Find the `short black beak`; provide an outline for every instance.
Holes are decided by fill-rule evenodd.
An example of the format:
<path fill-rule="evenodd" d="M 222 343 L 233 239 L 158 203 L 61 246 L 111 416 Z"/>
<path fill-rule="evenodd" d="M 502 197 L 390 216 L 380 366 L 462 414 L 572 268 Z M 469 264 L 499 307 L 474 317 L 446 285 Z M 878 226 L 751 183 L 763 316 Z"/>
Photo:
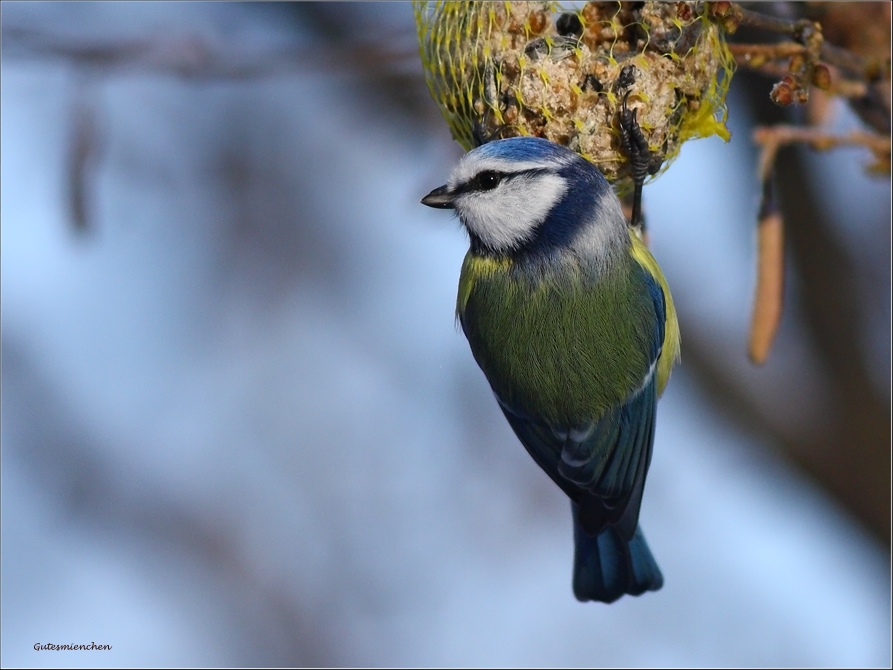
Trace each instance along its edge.
<path fill-rule="evenodd" d="M 421 199 L 421 203 L 430 207 L 444 209 L 450 209 L 454 208 L 454 200 L 452 195 L 450 194 L 448 186 L 444 185 L 433 190 Z"/>

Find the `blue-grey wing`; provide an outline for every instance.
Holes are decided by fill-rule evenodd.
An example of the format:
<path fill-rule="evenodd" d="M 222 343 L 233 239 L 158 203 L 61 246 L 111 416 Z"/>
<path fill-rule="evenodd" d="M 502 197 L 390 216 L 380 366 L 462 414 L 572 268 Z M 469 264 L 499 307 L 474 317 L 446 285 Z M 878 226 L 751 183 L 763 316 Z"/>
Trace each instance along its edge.
<path fill-rule="evenodd" d="M 615 526 L 628 541 L 634 534 L 653 443 L 656 401 L 656 381 L 653 377 L 644 389 L 624 405 L 612 409 L 592 424 L 592 431 L 556 429 L 540 419 L 523 415 L 500 403 L 502 409 L 512 428 L 533 459 L 580 508 L 580 523 L 589 534 L 596 534 L 609 525 Z"/>

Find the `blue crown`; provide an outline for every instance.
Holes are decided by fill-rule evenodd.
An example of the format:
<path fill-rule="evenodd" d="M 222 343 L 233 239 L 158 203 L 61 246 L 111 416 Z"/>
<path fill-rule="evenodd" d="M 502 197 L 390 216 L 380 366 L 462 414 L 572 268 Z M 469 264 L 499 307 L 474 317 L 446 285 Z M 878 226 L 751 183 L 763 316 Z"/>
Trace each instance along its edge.
<path fill-rule="evenodd" d="M 506 139 L 494 140 L 479 147 L 473 151 L 483 156 L 516 160 L 541 160 L 545 158 L 565 163 L 580 158 L 577 154 L 562 146 L 541 138 L 531 137 L 515 137 Z"/>

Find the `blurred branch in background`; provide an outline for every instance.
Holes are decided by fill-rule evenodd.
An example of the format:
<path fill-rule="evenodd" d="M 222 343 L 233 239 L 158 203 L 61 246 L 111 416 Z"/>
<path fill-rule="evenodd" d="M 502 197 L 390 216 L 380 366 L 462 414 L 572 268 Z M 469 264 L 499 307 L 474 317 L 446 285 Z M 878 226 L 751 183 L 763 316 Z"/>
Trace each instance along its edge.
<path fill-rule="evenodd" d="M 759 36 L 781 35 L 792 40 L 766 43 L 737 43 L 730 46 L 738 66 L 777 80 L 770 93 L 770 99 L 780 107 L 809 103 L 811 89 L 818 92 L 821 107 L 828 109 L 821 93 L 844 98 L 870 128 L 842 137 L 821 129 L 784 126 L 757 129 L 753 140 L 763 147 L 759 172 L 763 185 L 764 200 L 761 210 L 773 209 L 772 218 L 761 217 L 757 288 L 751 334 L 750 358 L 757 364 L 764 363 L 768 356 L 781 313 L 783 283 L 773 279 L 783 276 L 783 256 L 780 252 L 784 218 L 764 197 L 773 191 L 768 182 L 773 178 L 775 156 L 780 145 L 801 142 L 819 151 L 847 145 L 862 145 L 872 151 L 875 161 L 870 169 L 880 174 L 890 174 L 890 17 L 890 4 L 863 3 L 843 11 L 817 3 L 805 15 L 781 16 L 760 13 L 731 2 L 718 2 L 711 5 L 712 13 L 732 36 L 741 28 Z M 870 31 L 866 39 L 861 27 L 880 22 L 888 28 Z M 821 123 L 823 114 L 813 112 L 809 123 Z M 839 40 L 840 46 L 827 42 L 825 32 Z M 818 15 L 823 23 L 813 20 Z"/>
<path fill-rule="evenodd" d="M 376 31 L 372 40 L 363 23 L 364 12 L 346 7 L 316 7 L 314 3 L 289 3 L 274 9 L 298 29 L 310 28 L 318 43 L 308 46 L 304 44 L 276 48 L 216 40 L 198 33 L 160 34 L 149 37 L 119 38 L 86 38 L 81 35 L 12 26 L 3 28 L 3 56 L 13 61 L 65 63 L 76 71 L 76 86 L 71 117 L 70 157 L 68 165 L 68 199 L 71 222 L 76 231 L 88 231 L 92 225 L 91 196 L 89 192 L 103 139 L 98 117 L 101 85 L 107 80 L 137 76 L 172 76 L 197 84 L 258 80 L 321 73 L 354 77 L 358 98 L 367 98 L 370 114 L 381 117 L 394 114 L 412 127 L 435 118 L 437 113 L 427 101 L 427 91 L 417 72 L 418 50 L 413 36 L 402 33 L 389 35 Z M 258 7 L 260 13 L 271 9 Z"/>
<path fill-rule="evenodd" d="M 67 192 L 72 224 L 76 231 L 87 231 L 94 215 L 92 198 L 95 194 L 94 185 L 97 164 L 100 159 L 102 139 L 100 129 L 97 93 L 91 75 L 82 72 L 78 78 L 72 108 L 70 148 L 66 172 L 68 177 Z"/>
<path fill-rule="evenodd" d="M 739 27 L 791 37 L 794 41 L 763 44 L 736 44 L 731 48 L 739 66 L 759 71 L 769 76 L 776 76 L 780 66 L 776 61 L 789 59 L 785 77 L 773 92 L 773 99 L 783 106 L 806 103 L 811 85 L 827 91 L 832 84 L 832 67 L 834 80 L 844 83 L 847 97 L 854 97 L 851 92 L 862 88 L 864 105 L 875 108 L 863 120 L 880 132 L 890 132 L 890 8 L 888 4 L 867 2 L 849 7 L 835 3 L 814 2 L 793 10 L 794 16 L 781 17 L 747 9 L 741 4 L 714 2 L 714 13 L 718 15 L 729 33 L 735 33 Z M 777 89 L 782 84 L 788 89 L 780 100 Z M 760 3 L 752 6 L 764 11 L 768 8 Z M 790 15 L 792 8 L 785 7 L 781 11 Z"/>
<path fill-rule="evenodd" d="M 86 39 L 79 36 L 28 28 L 9 27 L 4 32 L 4 56 L 18 60 L 66 62 L 74 67 L 86 69 L 99 76 L 129 76 L 141 74 L 168 75 L 199 81 L 251 79 L 308 73 L 315 71 L 331 72 L 352 71 L 361 68 L 367 73 L 392 72 L 395 63 L 406 63 L 417 57 L 415 50 L 393 50 L 388 48 L 391 41 L 385 38 L 374 43 L 355 43 L 349 50 L 330 44 L 257 50 L 239 43 L 217 42 L 199 34 L 161 35 L 140 38 Z M 296 14 L 319 16 L 319 12 L 307 9 L 298 4 L 294 10 Z"/>
<path fill-rule="evenodd" d="M 868 290 L 889 294 L 889 283 L 858 280 L 862 264 L 840 243 L 821 193 L 812 183 L 803 154 L 790 145 L 799 143 L 820 151 L 842 146 L 864 146 L 871 151 L 875 161 L 868 171 L 890 176 L 890 3 L 818 3 L 750 4 L 755 11 L 775 11 L 779 16 L 764 17 L 748 11 L 735 38 L 747 42 L 730 45 L 742 70 L 735 77 L 736 86 L 743 87 L 759 126 L 753 138 L 762 148 L 759 173 L 766 194 L 776 190 L 798 281 L 798 301 L 803 307 L 803 323 L 811 345 L 819 352 L 835 411 L 830 430 L 805 440 L 777 422 L 758 421 L 804 470 L 808 471 L 886 542 L 890 540 L 890 400 L 872 382 L 865 348 L 867 320 L 858 307 L 867 304 L 861 293 Z M 791 100 L 779 100 L 777 83 L 770 96 L 760 75 L 776 79 L 798 91 L 797 104 L 809 103 L 805 120 L 810 124 L 827 122 L 829 108 L 827 94 L 843 97 L 868 127 L 841 135 L 818 125 L 791 125 L 791 110 L 782 110 Z M 694 358 L 708 385 L 726 390 L 716 397 L 744 425 L 753 425 L 755 417 L 745 398 L 718 380 L 728 375 L 689 349 L 688 364 Z M 889 210 L 861 224 L 883 233 L 879 245 L 890 246 Z M 752 44 L 766 30 L 799 37 L 801 43 Z M 833 42 L 812 39 L 813 66 L 803 66 L 810 40 L 803 38 L 805 25 L 815 37 L 814 20 L 821 20 L 819 36 Z M 806 95 L 817 72 L 831 79 Z M 777 273 L 776 262 L 767 262 L 757 272 Z M 780 303 L 780 284 L 768 301 Z M 792 72 L 807 76 L 792 82 Z M 780 230 L 781 222 L 775 218 L 774 228 Z M 787 66 L 777 62 L 788 57 Z M 767 228 L 761 223 L 761 238 Z M 771 254 L 777 246 L 766 246 Z"/>

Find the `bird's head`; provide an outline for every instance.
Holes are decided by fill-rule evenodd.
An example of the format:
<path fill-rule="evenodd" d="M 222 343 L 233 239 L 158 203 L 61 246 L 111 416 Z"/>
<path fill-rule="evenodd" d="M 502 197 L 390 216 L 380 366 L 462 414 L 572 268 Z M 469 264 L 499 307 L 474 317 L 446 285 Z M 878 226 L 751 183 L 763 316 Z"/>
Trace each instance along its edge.
<path fill-rule="evenodd" d="M 472 247 L 481 252 L 497 255 L 510 255 L 526 251 L 547 251 L 569 247 L 597 253 L 626 240 L 626 224 L 616 195 L 601 173 L 591 163 L 572 151 L 541 138 L 516 137 L 487 143 L 466 154 L 455 167 L 447 183 L 425 196 L 421 202 L 431 207 L 454 209 L 470 235 Z"/>

